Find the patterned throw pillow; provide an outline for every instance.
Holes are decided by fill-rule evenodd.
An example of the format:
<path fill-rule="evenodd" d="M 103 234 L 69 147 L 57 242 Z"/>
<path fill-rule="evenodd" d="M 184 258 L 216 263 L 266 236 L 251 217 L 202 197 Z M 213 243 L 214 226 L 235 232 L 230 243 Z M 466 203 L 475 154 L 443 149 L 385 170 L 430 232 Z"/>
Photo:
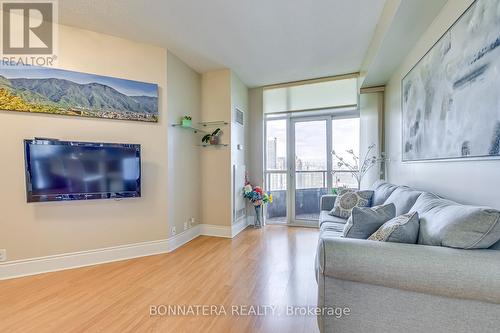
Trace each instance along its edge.
<path fill-rule="evenodd" d="M 371 207 L 354 207 L 350 217 L 344 227 L 343 232 L 343 237 L 348 238 L 366 239 L 371 235 L 381 226 L 386 222 L 392 219 L 396 216 L 396 207 L 393 203 L 387 205 Z"/>
<path fill-rule="evenodd" d="M 341 192 L 341 194 L 337 196 L 333 209 L 329 213 L 330 215 L 339 217 L 347 219 L 351 216 L 352 209 L 355 207 L 369 207 L 371 203 L 371 199 L 374 192 L 369 190 L 365 190 L 361 191 L 347 191 Z"/>
<path fill-rule="evenodd" d="M 413 212 L 396 217 L 383 224 L 379 229 L 367 239 L 370 240 L 388 242 L 405 243 L 414 244 L 417 242 L 419 229 L 419 217 L 417 212 Z"/>

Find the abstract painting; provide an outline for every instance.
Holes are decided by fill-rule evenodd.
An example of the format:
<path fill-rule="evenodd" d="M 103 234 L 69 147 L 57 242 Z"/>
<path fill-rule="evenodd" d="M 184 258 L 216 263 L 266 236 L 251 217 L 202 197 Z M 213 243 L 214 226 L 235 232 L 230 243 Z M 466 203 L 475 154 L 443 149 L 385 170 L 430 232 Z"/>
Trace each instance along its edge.
<path fill-rule="evenodd" d="M 402 157 L 403 161 L 488 157 L 492 158 L 500 156 L 500 0 L 476 0 L 402 80 Z"/>
<path fill-rule="evenodd" d="M 154 122 L 158 122 L 158 86 L 155 84 L 77 72 L 52 68 L 16 65 L 7 63 L 0 66 L 0 110 L 77 116 Z"/>

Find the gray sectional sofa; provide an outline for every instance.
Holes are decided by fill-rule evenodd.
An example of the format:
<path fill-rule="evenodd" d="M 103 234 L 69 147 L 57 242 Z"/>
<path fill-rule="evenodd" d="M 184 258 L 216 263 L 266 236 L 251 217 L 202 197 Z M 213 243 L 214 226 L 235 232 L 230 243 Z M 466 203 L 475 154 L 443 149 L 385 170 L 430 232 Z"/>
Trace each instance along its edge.
<path fill-rule="evenodd" d="M 335 202 L 335 195 L 323 196 L 321 200 L 320 235 L 316 259 L 316 275 L 318 283 L 318 306 L 322 309 L 349 308 L 349 314 L 340 316 L 330 315 L 325 311 L 318 315 L 318 324 L 322 332 L 500 332 L 500 241 L 487 249 L 456 249 L 454 244 L 466 242 L 468 247 L 489 246 L 500 229 L 497 211 L 484 210 L 475 215 L 468 213 L 480 208 L 457 204 L 428 193 L 417 191 L 405 186 L 397 186 L 378 181 L 374 186 L 373 206 L 391 202 L 396 205 L 397 215 L 416 210 L 421 214 L 419 244 L 390 243 L 340 237 L 346 220 L 328 215 Z M 474 218 L 466 223 L 470 230 L 469 236 L 478 233 L 477 241 L 471 242 L 465 237 L 447 235 L 438 239 L 434 235 L 457 227 L 439 228 L 443 218 L 461 218 L 461 215 Z M 434 207 L 431 214 L 427 213 L 430 206 Z M 491 220 L 485 225 L 483 217 Z"/>

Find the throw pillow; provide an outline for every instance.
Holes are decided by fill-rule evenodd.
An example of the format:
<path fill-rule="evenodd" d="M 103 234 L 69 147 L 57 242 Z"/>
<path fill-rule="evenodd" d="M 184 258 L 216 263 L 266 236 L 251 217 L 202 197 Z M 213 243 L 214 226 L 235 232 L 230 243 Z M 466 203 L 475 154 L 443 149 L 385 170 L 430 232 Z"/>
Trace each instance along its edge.
<path fill-rule="evenodd" d="M 355 207 L 369 207 L 371 202 L 374 191 L 365 190 L 363 191 L 352 191 L 342 192 L 342 194 L 338 195 L 335 201 L 333 209 L 329 213 L 330 215 L 340 217 L 346 219 L 350 217 L 352 209 Z"/>
<path fill-rule="evenodd" d="M 368 238 L 368 240 L 387 242 L 405 243 L 414 244 L 417 242 L 419 229 L 419 218 L 417 212 L 413 212 L 396 217 L 383 224 L 379 229 Z"/>
<path fill-rule="evenodd" d="M 395 217 L 396 208 L 394 204 L 387 204 L 389 205 L 362 208 L 356 207 L 353 208 L 351 216 L 344 227 L 343 236 L 349 238 L 367 239 L 371 235 L 382 225 L 387 221 L 388 221 Z"/>

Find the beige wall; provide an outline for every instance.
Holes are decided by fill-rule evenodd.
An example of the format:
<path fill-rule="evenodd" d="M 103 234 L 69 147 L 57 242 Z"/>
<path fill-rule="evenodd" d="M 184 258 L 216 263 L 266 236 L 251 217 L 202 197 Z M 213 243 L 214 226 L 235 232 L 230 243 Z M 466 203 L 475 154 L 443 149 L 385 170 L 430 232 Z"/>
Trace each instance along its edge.
<path fill-rule="evenodd" d="M 200 135 L 181 128 L 168 128 L 168 176 L 169 180 L 168 193 L 168 220 L 171 221 L 169 228 L 169 235 L 173 236 L 172 229 L 174 225 L 177 234 L 185 230 L 186 224 L 189 230 L 191 218 L 195 219 L 194 224 L 201 223 L 200 191 L 201 177 L 201 167 L 200 148 L 196 145 L 200 144 Z M 167 96 L 168 124 L 179 123 L 183 115 L 192 115 L 194 127 L 201 121 L 201 75 L 197 73 L 175 56 L 168 52 L 167 65 Z"/>
<path fill-rule="evenodd" d="M 61 26 L 59 33 L 59 67 L 65 69 L 129 79 L 157 83 L 160 96 L 159 102 L 160 120 L 158 124 L 100 119 L 90 119 L 62 116 L 17 113 L 4 111 L 0 112 L 0 140 L 3 144 L 0 179 L 0 248 L 6 248 L 9 261 L 113 246 L 167 238 L 168 222 L 167 214 L 169 201 L 167 197 L 167 132 L 166 87 L 167 53 L 164 49 L 92 32 Z M 117 201 L 111 200 L 77 201 L 26 204 L 24 171 L 23 140 L 34 136 L 86 141 L 135 143 L 142 144 L 143 179 L 142 198 Z"/>
<path fill-rule="evenodd" d="M 203 148 L 199 148 L 201 156 L 201 194 L 202 198 L 201 202 L 203 222 L 205 224 L 230 226 L 232 218 L 231 205 L 232 196 L 231 177 L 231 149 L 228 147 L 209 147 Z M 201 101 L 202 121 L 224 121 L 231 122 L 231 71 L 224 68 L 224 70 L 209 72 L 202 75 L 202 97 Z M 221 126 L 223 132 L 222 139 L 222 143 L 231 144 L 231 125 Z"/>
<path fill-rule="evenodd" d="M 387 87 L 385 99 L 386 107 L 385 124 L 386 134 L 386 150 L 390 159 L 388 166 L 388 180 L 398 184 L 407 184 L 423 190 L 431 191 L 451 199 L 464 203 L 484 205 L 500 208 L 500 202 L 498 192 L 500 185 L 500 177 L 498 177 L 498 160 L 474 161 L 469 160 L 465 161 L 407 162 L 401 163 L 401 81 L 404 76 L 415 64 L 432 46 L 473 1 L 469 0 L 448 1 L 427 31 L 421 37 L 413 49 L 408 55 L 399 69 L 392 77 Z"/>
<path fill-rule="evenodd" d="M 211 147 L 201 148 L 201 202 L 203 223 L 212 225 L 231 226 L 233 221 L 233 164 L 246 165 L 246 147 L 245 143 L 247 132 L 247 125 L 243 126 L 235 123 L 234 111 L 237 107 L 245 113 L 245 125 L 248 120 L 248 89 L 233 71 L 224 69 L 206 73 L 202 75 L 202 121 L 227 121 L 228 125 L 220 126 L 223 132 L 221 143 L 228 144 L 230 147 Z M 242 146 L 241 150 L 237 149 L 238 144 Z"/>

